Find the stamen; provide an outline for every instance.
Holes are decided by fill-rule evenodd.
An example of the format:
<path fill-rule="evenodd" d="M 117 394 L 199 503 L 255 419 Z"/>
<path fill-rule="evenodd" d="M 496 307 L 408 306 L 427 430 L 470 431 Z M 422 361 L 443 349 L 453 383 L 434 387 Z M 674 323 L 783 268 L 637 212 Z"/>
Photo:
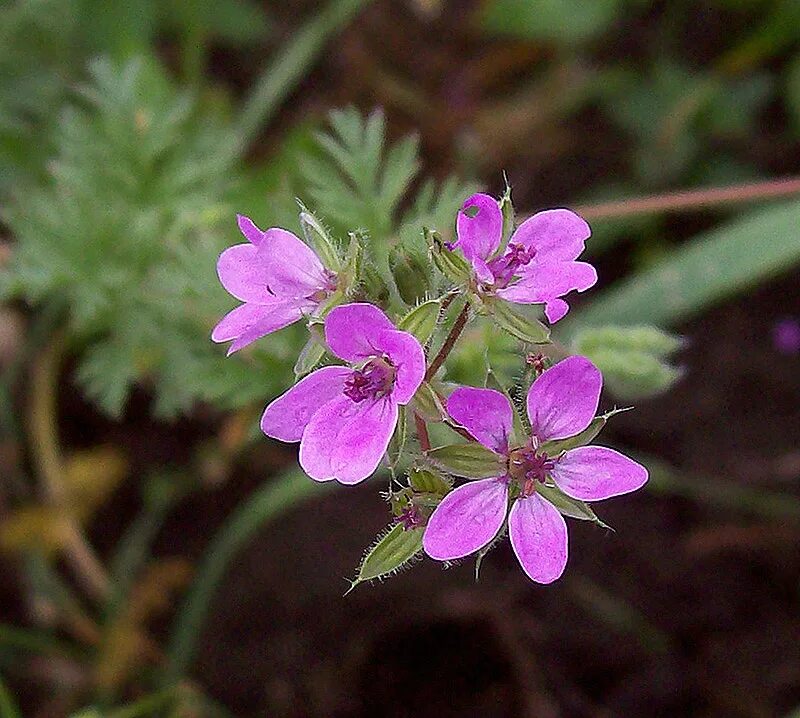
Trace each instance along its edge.
<path fill-rule="evenodd" d="M 395 381 L 396 369 L 386 358 L 376 357 L 367 362 L 361 369 L 355 370 L 345 382 L 343 393 L 356 403 L 369 399 L 383 396 L 391 392 Z"/>
<path fill-rule="evenodd" d="M 493 274 L 495 279 L 494 287 L 499 288 L 506 287 L 513 279 L 517 275 L 519 268 L 525 266 L 532 261 L 536 254 L 535 248 L 528 249 L 523 245 L 516 243 L 511 243 L 508 247 L 504 255 L 496 259 L 489 263 L 489 267 Z"/>

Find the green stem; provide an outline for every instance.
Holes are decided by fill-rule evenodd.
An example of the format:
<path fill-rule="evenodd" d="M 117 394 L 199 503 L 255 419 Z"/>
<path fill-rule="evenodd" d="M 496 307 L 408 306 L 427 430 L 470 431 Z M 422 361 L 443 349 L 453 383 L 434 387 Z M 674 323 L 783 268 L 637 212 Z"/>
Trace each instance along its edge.
<path fill-rule="evenodd" d="M 150 717 L 156 715 L 158 711 L 176 702 L 178 698 L 177 691 L 173 688 L 169 688 L 146 696 L 131 704 L 106 713 L 106 718 L 138 718 L 142 716 Z"/>
<path fill-rule="evenodd" d="M 166 684 L 175 683 L 186 673 L 192 662 L 201 630 L 207 616 L 214 594 L 231 562 L 238 552 L 259 530 L 298 504 L 323 490 L 323 485 L 308 478 L 297 468 L 293 468 L 257 491 L 233 514 L 215 535 L 197 572 L 193 583 L 177 616 L 167 650 L 167 662 L 164 680 Z"/>
<path fill-rule="evenodd" d="M 242 151 L 249 146 L 311 66 L 315 63 L 330 37 L 340 31 L 358 11 L 368 4 L 371 0 L 333 0 L 295 33 L 285 47 L 280 50 L 277 56 L 264 70 L 256 81 L 251 94 L 245 103 L 238 124 L 238 141 Z"/>
<path fill-rule="evenodd" d="M 21 718 L 22 715 L 6 683 L 0 677 L 0 718 Z"/>

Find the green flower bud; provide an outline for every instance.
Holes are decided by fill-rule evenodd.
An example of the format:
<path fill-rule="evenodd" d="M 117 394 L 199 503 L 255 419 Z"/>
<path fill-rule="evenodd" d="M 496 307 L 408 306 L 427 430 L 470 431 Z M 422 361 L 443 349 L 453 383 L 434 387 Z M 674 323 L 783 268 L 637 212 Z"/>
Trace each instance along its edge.
<path fill-rule="evenodd" d="M 413 305 L 424 299 L 432 288 L 430 266 L 425 260 L 413 253 L 406 252 L 397 248 L 393 248 L 389 256 L 389 262 L 391 271 L 400 296 L 406 304 Z"/>

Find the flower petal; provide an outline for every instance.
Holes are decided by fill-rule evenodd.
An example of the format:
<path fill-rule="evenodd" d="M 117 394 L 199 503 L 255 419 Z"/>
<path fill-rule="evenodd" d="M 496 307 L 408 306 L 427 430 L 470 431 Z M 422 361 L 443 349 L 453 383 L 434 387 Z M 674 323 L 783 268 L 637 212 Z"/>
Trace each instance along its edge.
<path fill-rule="evenodd" d="M 400 404 L 407 404 L 414 395 L 422 382 L 426 371 L 426 360 L 423 348 L 415 337 L 407 332 L 392 329 L 381 331 L 375 339 L 375 348 L 386 354 L 397 370 L 394 389 L 393 387 L 392 398 Z"/>
<path fill-rule="evenodd" d="M 266 407 L 261 420 L 261 430 L 268 436 L 287 442 L 300 441 L 304 431 L 311 418 L 323 405 L 342 394 L 345 381 L 353 373 L 349 367 L 329 366 L 317 370 L 307 376 L 286 392 L 274 400 Z"/>
<path fill-rule="evenodd" d="M 508 487 L 504 478 L 498 477 L 466 483 L 448 494 L 434 511 L 429 519 L 423 539 L 424 550 L 431 557 L 438 560 L 452 560 L 464 557 L 484 547 L 495 537 L 502 526 L 507 510 Z"/>
<path fill-rule="evenodd" d="M 648 472 L 645 467 L 613 449 L 597 446 L 585 446 L 567 451 L 557 462 L 551 474 L 554 481 L 564 493 L 579 500 L 590 501 L 601 500 L 635 491 L 643 486 L 648 480 Z"/>
<path fill-rule="evenodd" d="M 265 303 L 275 301 L 276 297 L 270 289 L 267 276 L 260 258 L 259 248 L 251 244 L 239 244 L 231 247 L 222 252 L 217 263 L 217 273 L 224 288 L 232 295 L 241 301 L 248 301 Z"/>
<path fill-rule="evenodd" d="M 345 484 L 357 483 L 369 477 L 376 469 L 386 451 L 397 422 L 398 414 L 397 404 L 390 398 L 384 398 L 374 401 L 354 402 L 343 394 L 323 405 L 312 417 L 305 429 L 301 443 L 299 456 L 300 464 L 309 476 L 319 481 L 337 480 Z"/>
<path fill-rule="evenodd" d="M 602 375 L 592 362 L 581 356 L 571 356 L 547 370 L 533 382 L 527 396 L 527 409 L 532 429 L 533 435 L 541 441 L 571 437 L 583 431 L 595 416 L 602 387 Z"/>
<path fill-rule="evenodd" d="M 310 309 L 312 304 L 287 301 L 274 301 L 268 304 L 260 304 L 246 303 L 236 308 L 224 316 L 214 328 L 211 335 L 213 341 L 219 343 L 235 339 L 227 351 L 229 355 L 268 334 L 278 330 L 300 319 L 304 311 Z"/>
<path fill-rule="evenodd" d="M 324 288 L 328 281 L 323 266 L 314 251 L 291 232 L 278 228 L 271 228 L 266 230 L 258 249 L 266 281 L 274 294 L 287 297 L 307 297 Z"/>
<path fill-rule="evenodd" d="M 533 581 L 544 584 L 552 583 L 561 576 L 566 566 L 568 553 L 568 538 L 565 520 L 556 508 L 536 493 L 528 497 L 519 498 L 512 507 L 509 516 L 509 536 L 514 551 L 524 571 Z"/>
<path fill-rule="evenodd" d="M 585 249 L 585 241 L 592 234 L 589 226 L 578 214 L 566 209 L 553 209 L 537 213 L 522 223 L 513 234 L 510 242 L 521 244 L 528 249 L 532 248 L 536 250 L 537 261 L 572 260 L 577 258 Z"/>
<path fill-rule="evenodd" d="M 550 300 L 546 303 L 544 312 L 547 319 L 550 324 L 554 324 L 566 315 L 569 310 L 569 306 L 567 302 L 560 298 Z"/>
<path fill-rule="evenodd" d="M 241 233 L 249 242 L 255 246 L 259 245 L 263 239 L 264 233 L 261 229 L 257 227 L 253 221 L 248 216 L 237 214 L 237 223 Z"/>
<path fill-rule="evenodd" d="M 457 240 L 451 246 L 460 247 L 466 258 L 471 261 L 474 259 L 487 260 L 499 246 L 501 240 L 503 223 L 502 213 L 496 200 L 488 194 L 477 193 L 466 199 L 457 216 Z"/>
<path fill-rule="evenodd" d="M 593 286 L 597 281 L 597 273 L 592 265 L 584 262 L 562 261 L 539 263 L 535 261 L 520 269 L 520 278 L 516 283 L 497 291 L 498 295 L 508 301 L 525 304 L 547 302 L 575 290 L 581 292 Z"/>
<path fill-rule="evenodd" d="M 326 341 L 332 352 L 345 361 L 357 362 L 371 356 L 379 355 L 383 352 L 375 346 L 379 336 L 387 330 L 397 330 L 389 318 L 376 306 L 366 303 L 352 303 L 338 306 L 331 310 L 327 317 L 325 324 Z"/>
<path fill-rule="evenodd" d="M 508 453 L 510 436 L 513 429 L 513 408 L 505 395 L 497 390 L 468 387 L 458 387 L 447 400 L 447 410 L 450 417 L 463 427 L 484 446 L 499 454 L 504 455 Z"/>

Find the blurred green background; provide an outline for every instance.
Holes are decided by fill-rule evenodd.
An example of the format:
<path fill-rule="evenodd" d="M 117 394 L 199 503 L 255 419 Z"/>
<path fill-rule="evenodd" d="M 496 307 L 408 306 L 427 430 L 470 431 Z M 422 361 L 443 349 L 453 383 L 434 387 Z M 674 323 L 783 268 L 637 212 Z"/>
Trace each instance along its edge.
<path fill-rule="evenodd" d="M 800 316 L 800 90 L 800 3 L 796 0 L 593 0 L 286 0 L 283 4 L 250 0 L 6 0 L 0 4 L 0 567 L 0 718 L 67 716 L 617 716 L 797 717 L 800 707 L 800 348 L 789 340 Z M 500 194 L 506 171 L 518 217 L 552 205 L 578 208 L 594 227 L 587 251 L 601 279 L 556 329 L 560 339 L 603 365 L 608 390 L 602 408 L 636 403 L 603 434 L 651 468 L 649 490 L 598 508 L 617 533 L 572 521 L 568 577 L 550 588 L 528 584 L 505 548 L 487 558 L 477 584 L 470 564 L 443 572 L 433 562 L 341 598 L 361 554 L 388 521 L 379 477 L 352 491 L 318 486 L 298 473 L 293 448 L 270 442 L 257 431 L 262 406 L 291 383 L 306 329 L 293 326 L 228 359 L 209 339 L 210 328 L 234 304 L 216 280 L 215 257 L 238 239 L 234 213 L 298 231 L 297 196 L 341 237 L 358 230 L 380 260 L 397 247 L 424 252 L 423 224 L 451 234 L 455 210 L 475 187 Z M 519 369 L 519 346 L 479 323 L 452 364 L 451 378 L 469 382 L 483 371 L 487 345 L 494 367 L 509 380 Z M 657 326 L 687 338 L 677 356 L 607 342 L 607 326 Z"/>

